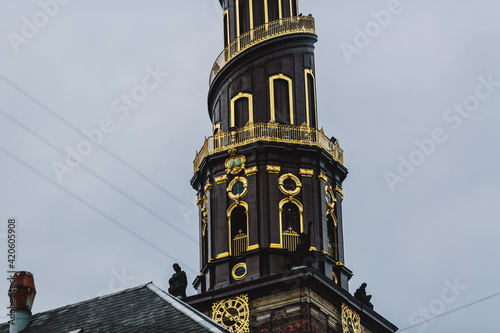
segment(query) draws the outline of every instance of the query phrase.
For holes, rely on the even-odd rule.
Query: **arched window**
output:
[[[317,127],[317,110],[316,95],[315,78],[313,73],[311,69],[305,69],[305,83],[306,105],[306,117],[307,125],[313,127]]]
[[[282,232],[289,230],[295,231],[296,232],[300,232],[300,215],[299,208],[294,203],[288,202],[283,206],[282,211]]]
[[[248,248],[248,225],[247,210],[246,206],[234,204],[233,208],[230,209],[229,218],[230,240],[229,238],[230,247],[229,245],[230,251],[229,251],[231,256],[238,256],[244,252],[246,252]]]
[[[270,98],[271,120],[272,121],[280,122],[288,124],[294,124],[293,100],[293,91],[292,80],[284,75],[280,74],[270,77]]]
[[[292,252],[296,250],[296,247],[299,241],[299,237],[301,232],[303,232],[303,215],[302,217],[303,210],[302,205],[296,199],[292,199],[286,198],[280,204],[280,216],[281,238],[281,242],[280,247],[287,250]]]
[[[245,126],[248,122],[253,123],[253,96],[250,94],[244,93],[240,93],[231,100],[231,127],[235,127],[240,128]]]

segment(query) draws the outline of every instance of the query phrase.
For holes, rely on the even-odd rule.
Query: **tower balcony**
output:
[[[228,62],[244,51],[258,44],[268,40],[286,35],[300,33],[306,33],[315,34],[315,22],[313,17],[296,16],[281,19],[263,24],[258,27],[246,32],[235,39],[221,52],[214,64],[211,72],[209,81],[211,85],[217,75]]]
[[[321,130],[303,125],[304,126],[298,126],[282,125],[272,122],[267,123],[248,124],[244,127],[231,132],[220,132],[215,135],[205,139],[204,144],[200,151],[196,153],[196,157],[194,161],[194,172],[197,172],[203,160],[209,155],[246,145],[252,143],[260,141],[284,143],[319,147],[328,153],[336,161],[343,165],[343,151],[340,147],[338,141],[334,142],[325,135],[322,129]]]

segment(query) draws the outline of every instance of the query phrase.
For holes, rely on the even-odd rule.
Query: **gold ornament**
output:
[[[248,294],[242,295],[227,299],[216,302],[212,305],[212,319],[234,333],[245,333],[249,332],[249,308],[248,301],[249,303]]]

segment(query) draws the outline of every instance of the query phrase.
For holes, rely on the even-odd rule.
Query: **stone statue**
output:
[[[186,297],[187,277],[185,272],[181,270],[181,268],[176,262],[173,266],[175,272],[169,280],[169,284],[170,286],[168,290],[168,292],[172,295],[181,299]]]
[[[301,233],[299,237],[299,242],[296,249],[295,253],[294,264],[295,267],[299,266],[303,266],[306,262],[306,260],[310,255],[309,251],[311,246],[311,230],[313,223],[314,222],[309,222],[307,235],[306,233]]]
[[[360,301],[362,302],[362,304],[367,306],[368,308],[373,309],[373,305],[370,301],[372,297],[371,295],[367,295],[366,290],[367,284],[365,283],[363,283],[356,291],[354,294],[354,297]]]

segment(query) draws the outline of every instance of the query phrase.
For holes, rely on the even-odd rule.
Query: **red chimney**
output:
[[[10,281],[11,282],[8,295],[10,299],[10,332],[19,332],[29,325],[31,317],[31,311],[36,293],[33,274],[23,271],[16,272],[11,278]]]

